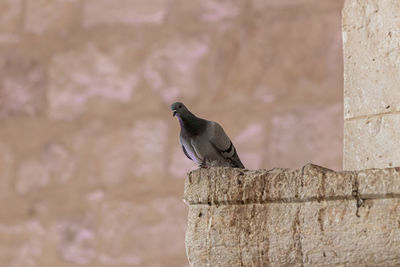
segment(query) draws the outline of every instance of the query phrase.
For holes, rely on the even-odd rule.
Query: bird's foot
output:
[[[200,163],[198,167],[201,168],[209,168],[206,164],[202,163],[201,165]]]

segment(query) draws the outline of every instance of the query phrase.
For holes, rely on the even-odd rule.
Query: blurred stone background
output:
[[[191,0],[0,0],[0,266],[24,267],[87,266],[187,266],[184,244],[187,210],[182,200],[184,178],[187,172],[196,167],[182,153],[178,140],[179,126],[169,109],[171,102],[181,99],[196,115],[220,122],[233,140],[244,163],[248,168],[299,167],[310,161],[340,171],[342,167],[343,97],[341,23],[342,0]]]

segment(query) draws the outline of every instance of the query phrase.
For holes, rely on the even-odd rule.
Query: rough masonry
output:
[[[342,26],[343,34],[344,75],[344,170],[354,170],[370,168],[384,168],[400,166],[400,132],[398,127],[400,120],[400,19],[400,1],[392,0],[383,1],[379,0],[347,0],[344,5]]]
[[[342,265],[347,266],[365,265],[380,266],[399,266],[400,259],[400,168],[376,169],[337,172],[315,165],[309,164],[300,169],[245,170],[225,168],[198,169],[189,173],[185,186],[185,200],[189,207],[188,226],[186,234],[186,248],[188,258],[192,266],[317,266],[322,264],[330,266]]]

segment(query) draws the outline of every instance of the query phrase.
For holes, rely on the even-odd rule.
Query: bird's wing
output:
[[[235,148],[229,137],[226,134],[223,129],[218,123],[214,122],[209,122],[209,127],[207,127],[207,130],[210,138],[210,142],[216,149],[220,154],[221,156],[230,161],[232,166],[235,167],[244,168],[244,167],[238,156]]]
[[[184,153],[187,157],[188,158],[191,160],[193,160],[189,155],[184,146],[182,144],[181,146]]]

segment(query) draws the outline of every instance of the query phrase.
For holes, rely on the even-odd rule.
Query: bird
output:
[[[200,168],[215,167],[220,167],[245,168],[238,155],[235,147],[232,142],[223,129],[217,122],[211,121],[196,117],[193,113],[192,114],[182,102],[176,102],[171,105],[171,109],[173,113],[173,117],[177,116],[180,126],[180,133],[179,138],[182,149],[185,155],[191,160],[198,164]]]

